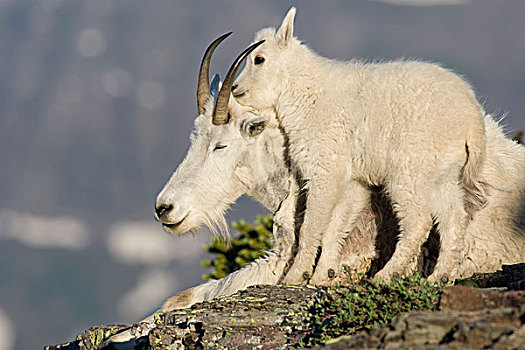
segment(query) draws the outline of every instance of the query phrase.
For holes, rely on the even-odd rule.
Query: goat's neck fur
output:
[[[252,167],[254,172],[253,177],[254,180],[246,190],[246,194],[266,207],[270,212],[275,213],[279,208],[282,202],[289,192],[290,184],[290,173],[284,162],[282,161],[284,149],[281,135],[277,135],[266,140],[264,149],[267,153],[258,155],[255,159],[246,160],[252,163]]]

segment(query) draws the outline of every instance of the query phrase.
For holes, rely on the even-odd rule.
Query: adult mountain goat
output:
[[[278,122],[273,112],[264,117],[255,114],[251,108],[241,106],[228,94],[238,60],[234,64],[221,91],[226,94],[219,103],[226,107],[230,116],[226,121],[214,121],[213,114],[218,93],[218,82],[215,78],[210,92],[208,78],[208,68],[213,50],[226,36],[222,36],[211,44],[204,57],[199,76],[199,115],[196,119],[190,149],[185,159],[161,192],[156,202],[158,219],[164,223],[168,232],[178,235],[213,221],[222,222],[223,203],[232,203],[243,193],[248,194],[275,213],[274,228],[275,248],[268,255],[220,280],[213,280],[189,289],[170,298],[161,309],[165,311],[181,308],[222,295],[226,295],[256,284],[277,284],[283,277],[286,265],[293,256],[290,248],[295,244],[294,225],[295,199],[298,195],[294,179],[289,172],[285,157],[285,138],[278,129]],[[524,262],[525,236],[521,220],[525,202],[525,148],[506,138],[498,124],[489,116],[485,116],[487,135],[487,158],[480,178],[490,189],[486,205],[475,213],[467,228],[466,235],[467,253],[459,268],[459,277],[467,277],[476,272],[491,272],[500,268],[502,264]],[[378,200],[369,207],[358,220],[356,229],[350,234],[345,231],[348,238],[340,259],[340,264],[347,264],[354,273],[369,271],[371,260],[376,259],[376,241],[391,237],[390,232],[385,234],[384,230],[395,230],[395,226],[375,225],[385,221],[384,217],[392,216],[392,209],[386,201]],[[206,177],[214,177],[228,197],[218,197],[214,195],[215,187],[205,188]],[[172,217],[193,216],[193,220],[182,229],[180,225],[171,231]],[[211,216],[199,211],[217,207],[221,210],[220,215],[214,209]],[[203,197],[208,193],[206,203],[199,205],[198,199]],[[391,242],[378,242],[378,246],[385,245],[393,246]],[[322,284],[335,281],[326,277]],[[191,207],[188,211],[183,203],[190,203]],[[161,212],[160,208],[170,208],[169,212]],[[215,150],[218,144],[225,147]],[[220,155],[221,162],[214,161]]]
[[[320,57],[293,37],[293,23],[296,9],[291,8],[278,31],[270,27],[255,34],[255,42],[264,42],[249,55],[245,68],[236,80],[233,91],[238,102],[258,110],[274,110],[288,139],[290,157],[297,176],[307,182],[308,195],[304,220],[301,230],[298,254],[284,281],[292,284],[310,282],[314,284],[341,273],[337,261],[344,238],[344,226],[352,225],[370,200],[369,186],[382,185],[392,200],[401,231],[400,239],[392,258],[375,277],[389,280],[394,273],[407,274],[415,271],[419,250],[435,221],[438,225],[442,249],[430,280],[438,280],[444,276],[454,280],[457,274],[457,268],[465,253],[464,235],[468,219],[467,209],[471,215],[484,203],[484,196],[479,177],[485,156],[485,134],[482,110],[470,86],[457,75],[435,64],[413,61],[367,64],[358,61],[342,62]],[[318,258],[318,247],[323,248]]]

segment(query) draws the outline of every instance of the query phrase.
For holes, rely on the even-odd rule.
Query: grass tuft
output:
[[[318,298],[311,311],[312,332],[297,346],[307,347],[326,343],[330,339],[346,336],[362,330],[386,326],[399,315],[410,311],[421,310],[435,310],[445,285],[440,283],[432,283],[417,275],[407,277],[399,279],[394,279],[389,283],[366,278],[362,273],[360,282],[355,283],[349,282],[349,286],[340,286],[329,288]],[[349,271],[345,268],[348,275]]]

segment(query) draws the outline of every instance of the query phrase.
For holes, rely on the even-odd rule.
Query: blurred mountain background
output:
[[[169,237],[153,219],[153,205],[157,194],[185,154],[196,109],[196,80],[201,57],[209,42],[231,29],[235,34],[217,49],[210,71],[225,74],[234,57],[251,42],[254,31],[267,26],[278,26],[290,5],[298,5],[295,33],[323,56],[344,59],[358,57],[373,61],[407,57],[440,62],[464,76],[475,88],[487,111],[504,120],[509,132],[525,128],[525,2],[521,0],[364,0],[319,2],[315,1],[182,1],[100,0],[78,1],[52,0],[0,0],[0,350],[33,349],[64,341],[91,325],[135,321],[155,310],[166,297],[200,282],[205,269],[197,263],[205,257],[201,245],[209,240],[209,232],[182,238]],[[265,209],[244,198],[229,213],[229,221],[241,218],[252,220]]]

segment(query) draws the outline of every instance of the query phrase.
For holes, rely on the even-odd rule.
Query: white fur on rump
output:
[[[308,183],[307,208],[301,230],[298,254],[284,281],[291,284],[311,282],[315,285],[329,276],[339,276],[338,258],[344,240],[343,227],[350,225],[350,231],[360,214],[368,206],[370,194],[367,186],[383,185],[392,200],[401,230],[400,239],[392,258],[375,277],[388,280],[396,273],[406,275],[416,271],[419,250],[431,230],[434,218],[438,224],[442,248],[435,268],[429,280],[438,280],[445,276],[452,280],[456,278],[459,264],[465,254],[465,231],[468,220],[467,208],[471,214],[481,206],[485,200],[482,186],[479,180],[485,154],[484,113],[469,85],[457,75],[435,64],[415,61],[402,61],[368,64],[356,61],[342,62],[320,57],[292,36],[295,8],[291,8],[277,32],[272,28],[260,30],[254,41],[266,40],[248,58],[244,69],[237,79],[234,94],[240,103],[261,110],[273,109],[289,141],[289,154],[296,172]],[[324,247],[313,273],[318,246]]]
[[[484,207],[475,213],[467,228],[466,238],[467,256],[463,261],[459,270],[459,277],[468,277],[475,273],[493,272],[501,268],[502,264],[513,264],[525,262],[525,147],[505,137],[502,128],[490,116],[486,116],[485,121],[487,140],[487,154],[481,176],[481,180],[487,188],[487,201]]]

